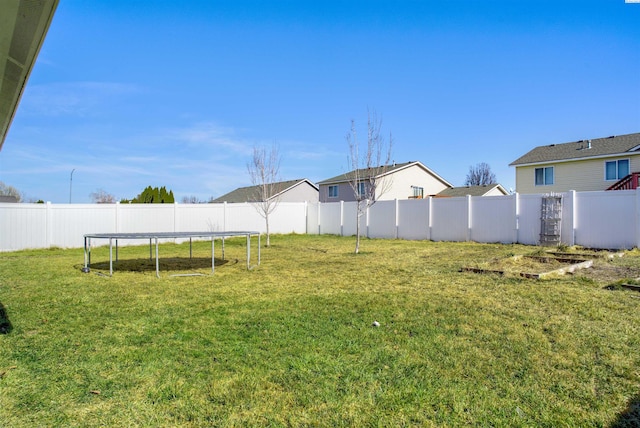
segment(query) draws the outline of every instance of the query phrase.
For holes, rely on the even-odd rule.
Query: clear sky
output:
[[[348,171],[346,138],[352,119],[364,126],[368,109],[374,109],[383,120],[383,132],[394,136],[393,158],[397,163],[419,160],[454,185],[462,185],[470,166],[486,161],[506,189],[515,187],[515,170],[507,165],[535,146],[640,132],[640,5],[618,0],[529,0],[319,1],[61,0],[0,155],[0,180],[21,190],[28,199],[68,203],[72,169],[72,202],[91,202],[90,194],[101,188],[119,198],[133,198],[147,186],[165,186],[174,191],[177,201],[190,194],[204,201],[250,183],[246,166],[254,146],[278,144],[282,158],[281,179],[307,178],[316,182]]]

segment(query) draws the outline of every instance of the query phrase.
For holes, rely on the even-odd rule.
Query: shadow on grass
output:
[[[610,425],[610,428],[623,428],[640,427],[640,395],[636,396],[629,401],[627,408],[625,411],[618,415],[617,419]]]
[[[212,262],[210,257],[179,258],[180,257],[167,257],[159,259],[159,265],[160,271],[177,271],[211,269]],[[155,259],[151,260],[147,258],[140,258],[136,259],[128,259],[113,261],[113,271],[144,272],[155,272],[156,268],[156,263]],[[103,262],[91,263],[90,268],[92,269],[109,271],[109,260]],[[228,264],[232,265],[238,263],[238,259],[226,260],[215,258],[215,267],[223,266]]]
[[[13,327],[9,319],[5,308],[1,302],[0,303],[0,334],[7,334],[11,332]]]

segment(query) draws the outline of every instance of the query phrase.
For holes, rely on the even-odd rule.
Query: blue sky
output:
[[[65,203],[69,201],[70,174],[74,168],[72,202],[90,202],[90,194],[101,188],[119,198],[132,198],[149,185],[172,188],[178,200],[190,194],[204,201],[250,183],[246,167],[254,146],[280,146],[282,179],[308,178],[316,182],[348,171],[346,136],[352,119],[364,126],[368,108],[382,116],[384,132],[394,135],[393,159],[397,162],[419,160],[456,186],[463,184],[470,166],[486,161],[505,188],[515,188],[515,171],[508,164],[535,146],[640,132],[640,4],[626,4],[624,0],[342,1],[179,1],[61,0],[0,155],[0,180],[19,189],[29,199]]]

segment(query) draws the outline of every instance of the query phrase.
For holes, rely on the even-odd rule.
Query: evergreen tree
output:
[[[175,201],[174,196],[172,191],[167,192],[166,187],[164,186],[160,188],[156,187],[147,186],[141,193],[131,200],[124,199],[120,202],[127,203],[174,203]]]

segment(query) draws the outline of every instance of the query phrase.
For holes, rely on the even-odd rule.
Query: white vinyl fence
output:
[[[265,221],[251,204],[165,204],[5,204],[0,204],[0,252],[30,248],[67,247],[82,247],[84,234],[115,232],[152,232],[265,230]],[[540,243],[542,194],[526,195],[515,194],[506,196],[442,198],[430,198],[419,200],[378,201],[360,218],[362,235],[373,238],[446,241],[465,241],[534,244]],[[579,245],[592,248],[616,249],[640,247],[640,189],[623,191],[569,192],[562,194],[561,241],[568,245]],[[345,202],[315,204],[282,202],[270,216],[271,233],[330,234],[349,236],[356,234],[356,202]]]
[[[542,194],[524,195],[515,194],[507,196],[441,198],[430,198],[419,200],[378,201],[362,217],[361,232],[371,238],[395,238],[413,240],[453,241],[471,241],[489,243],[519,243],[536,246],[540,241]],[[640,189],[620,191],[570,192],[562,194],[561,242],[570,245],[579,245],[591,248],[616,249],[640,247]],[[318,232],[346,235],[355,235],[356,202],[320,204]]]
[[[10,251],[31,248],[47,248],[51,247],[74,248],[83,247],[85,234],[98,233],[205,231],[232,231],[245,230],[265,232],[265,221],[252,204],[105,204],[26,204],[4,203],[0,205],[0,251]],[[307,204],[281,202],[270,216],[270,232],[275,233],[298,233],[303,234],[307,232]],[[313,228],[317,229],[317,216],[308,216],[315,221]]]

